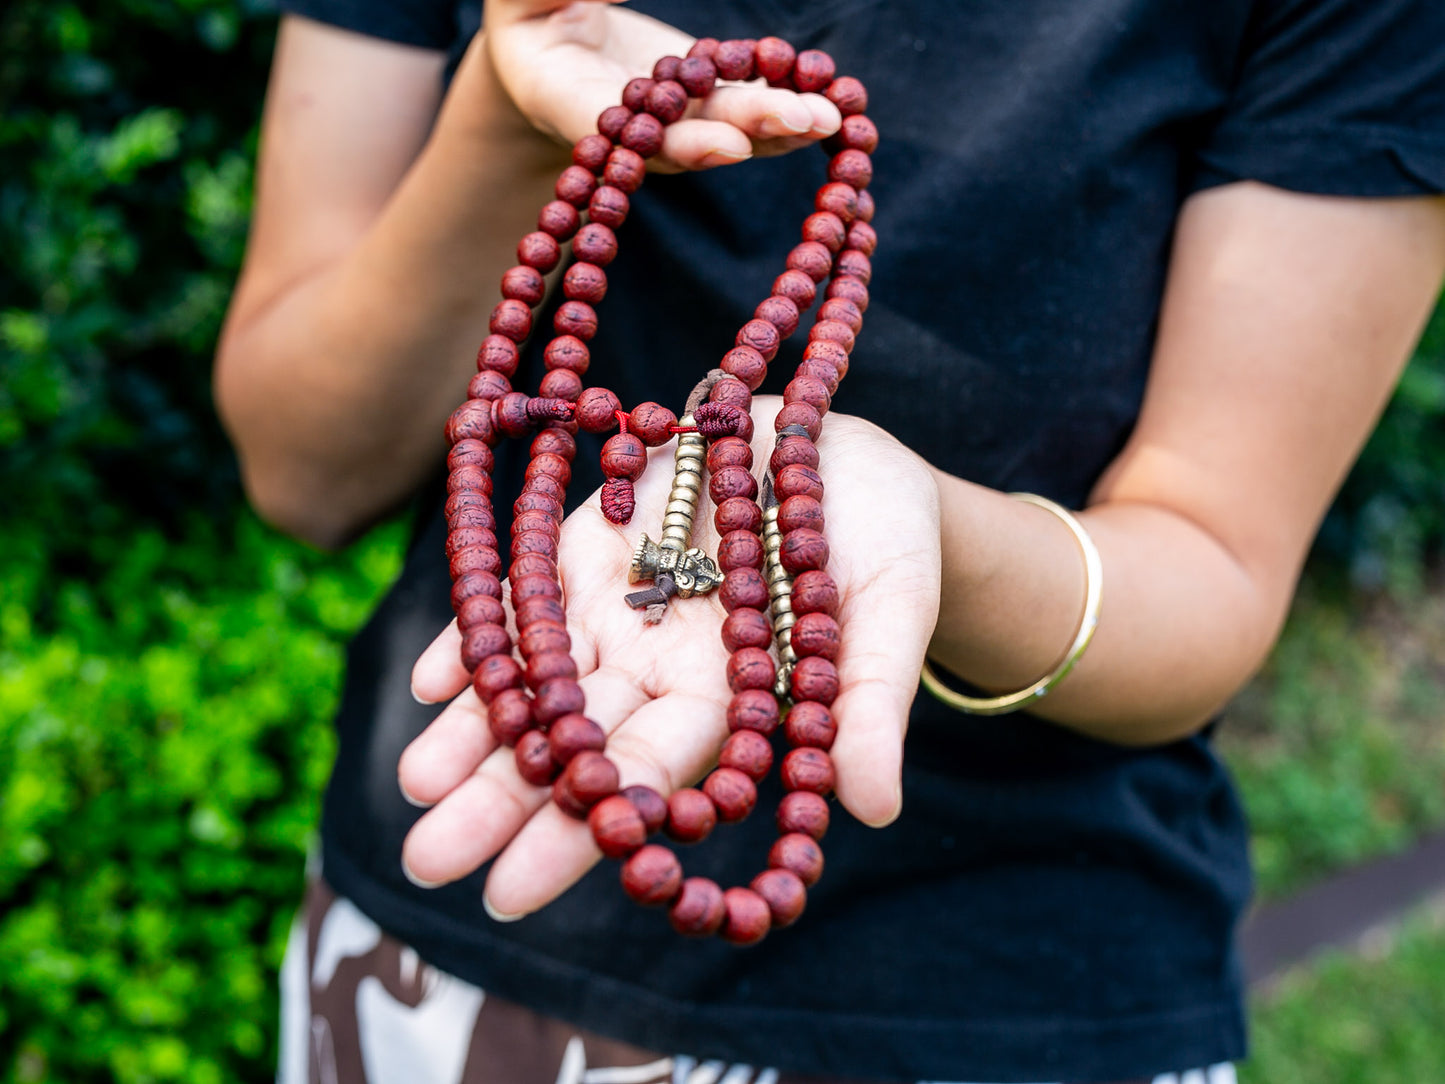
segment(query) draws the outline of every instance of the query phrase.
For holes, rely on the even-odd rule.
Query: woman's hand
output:
[[[519,110],[536,128],[569,144],[594,131],[598,113],[619,101],[622,88],[631,78],[650,75],[654,62],[664,55],[685,56],[694,39],[673,27],[603,0],[491,0],[484,9],[485,44],[494,73]],[[705,101],[690,103],[684,119],[667,127],[662,152],[650,165],[661,172],[706,168],[743,160],[754,155],[781,154],[836,132],[842,120],[835,106],[823,96],[770,88],[761,83],[720,85]]]
[[[842,689],[833,706],[840,730],[833,751],[839,801],[869,825],[887,824],[899,814],[902,740],[923,656],[937,617],[940,568],[939,501],[934,477],[923,461],[879,428],[849,415],[828,415],[819,444],[831,556],[827,568],[840,587],[843,646],[837,663]],[[671,481],[672,444],[656,450],[637,488],[637,510],[629,526],[618,528],[602,518],[596,494],[563,523],[559,561],[572,641],[590,716],[609,733],[607,753],[618,766],[624,786],[642,782],[664,794],[697,781],[711,767],[728,732],[724,712],[731,696],[724,676],[727,656],[718,632],[725,613],[716,595],[671,602],[662,624],[650,627],[623,601],[629,557],[641,532],[657,534]],[[414,690],[428,701],[456,698],[402,756],[398,774],[405,793],[432,808],[413,828],[404,845],[404,862],[413,879],[436,884],[460,878],[499,854],[487,881],[486,903],[494,914],[520,915],[540,908],[578,880],[600,857],[586,825],[565,815],[550,801],[549,790],[524,783],[516,771],[512,749],[498,746],[459,660],[459,636],[454,622],[435,640],[415,666]],[[771,451],[777,399],[755,401],[754,462],[765,464]],[[699,512],[693,542],[713,554],[718,540],[706,504]]]

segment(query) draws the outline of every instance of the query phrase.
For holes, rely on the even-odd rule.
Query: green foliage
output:
[[[330,725],[346,641],[395,571],[400,539],[396,527],[379,533],[340,559],[321,558],[243,518],[234,543],[199,522],[179,544],[149,530],[136,531],[101,578],[52,581],[43,554],[6,547],[0,558],[0,1078],[15,1081],[223,1082],[267,1079],[274,1063],[275,975],[333,747]]]
[[[1236,775],[1251,819],[1254,858],[1262,894],[1275,897],[1324,874],[1364,859],[1404,849],[1423,832],[1445,824],[1445,733],[1439,726],[1439,705],[1445,697],[1445,583],[1403,602],[1382,597],[1369,607],[1317,569],[1297,600],[1283,636],[1263,674],[1237,702],[1221,735],[1221,745]]]
[[[1418,915],[1376,952],[1352,956],[1336,952],[1286,978],[1278,989],[1254,1008],[1253,1056],[1241,1069],[1240,1084],[1421,1084],[1445,1079],[1445,927],[1438,912]]]

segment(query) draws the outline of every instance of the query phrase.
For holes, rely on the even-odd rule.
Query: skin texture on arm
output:
[[[1104,605],[1096,642],[1069,680],[1037,706],[1037,713],[1101,739],[1129,744],[1161,743],[1192,732],[1253,673],[1274,640],[1312,533],[1420,333],[1445,271],[1445,208],[1440,201],[1323,200],[1244,183],[1195,196],[1181,219],[1152,375],[1137,433],[1100,482],[1084,516],[1104,559]],[[1077,625],[1084,584],[1077,544],[1063,524],[1044,511],[934,470],[883,431],[847,416],[830,415],[819,442],[832,570],[843,597],[836,792],[844,807],[868,824],[885,824],[899,813],[903,736],[925,647],[939,661],[983,686],[1007,689],[1027,684],[1053,666]],[[725,734],[726,690],[715,600],[682,606],[650,639],[620,599],[628,543],[591,507],[566,520],[559,554],[569,622],[590,715],[604,725],[625,785],[642,782],[666,793],[701,776]],[[588,831],[518,777],[510,750],[496,746],[458,660],[454,624],[418,660],[413,687],[426,700],[456,698],[402,756],[400,780],[413,801],[434,806],[414,827],[403,850],[408,870],[423,882],[451,881],[496,856],[486,889],[489,908],[512,916],[534,910],[564,891],[600,857]],[[665,499],[666,473],[653,467],[638,486],[640,524]],[[767,439],[772,408],[759,401],[757,431]],[[890,517],[877,516],[880,493],[888,493]]]
[[[264,115],[257,202],[246,260],[217,353],[217,403],[239,452],[247,488],[263,517],[321,546],[338,545],[406,498],[442,460],[442,423],[461,400],[501,277],[569,159],[568,144],[593,129],[596,115],[618,99],[626,79],[649,71],[658,56],[685,52],[693,39],[655,20],[605,3],[516,0],[486,5],[487,34],[474,39],[439,110],[442,54],[387,43],[294,17],[283,21]],[[836,130],[841,117],[826,98],[758,86],[721,88],[668,130],[657,170],[705,168],[808,145]]]

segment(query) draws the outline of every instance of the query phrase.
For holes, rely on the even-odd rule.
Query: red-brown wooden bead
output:
[[[619,138],[620,144],[645,159],[660,153],[664,138],[664,127],[657,118],[647,113],[640,113],[633,116],[622,129]],[[615,183],[612,177],[608,177],[610,182]]]
[[[717,823],[717,812],[710,798],[700,790],[693,788],[683,788],[676,791],[667,799],[668,813],[664,830],[669,837],[684,843],[698,842],[707,837]]]
[[[866,285],[871,281],[871,261],[861,252],[852,248],[843,250],[838,259],[838,271],[840,275],[844,275],[858,279]]]
[[[841,645],[841,632],[837,622],[831,615],[820,613],[810,613],[797,618],[791,634],[791,643],[796,654],[800,656],[816,656],[835,662]]]
[[[847,244],[850,249],[860,251],[862,255],[871,259],[876,249],[877,239],[877,233],[871,225],[863,221],[855,221],[849,228],[847,239]]]
[[[816,441],[821,430],[821,414],[809,403],[799,401],[785,404],[774,419],[775,431],[779,432],[793,425],[801,426],[811,440]]]
[[[605,225],[594,222],[582,227],[573,241],[573,254],[577,260],[592,264],[599,268],[604,267],[612,262],[618,251],[618,244],[616,236],[612,229]]]
[[[609,184],[605,184],[598,187],[588,205],[588,215],[591,223],[602,225],[615,230],[623,224],[630,210],[630,201],[627,194],[620,189]]]
[[[520,343],[531,331],[532,316],[530,307],[522,302],[504,298],[492,311],[489,322],[490,333],[502,335]]]
[[[779,803],[775,819],[779,830],[782,834],[799,833],[821,841],[829,827],[830,815],[827,800],[821,796],[807,791],[795,791],[784,795]]]
[[[485,498],[489,496],[493,485],[493,481],[488,471],[478,466],[462,465],[448,472],[447,487],[450,494],[466,493]]]
[[[560,523],[564,515],[563,506],[554,496],[541,492],[524,490],[513,504],[514,515],[520,515],[525,512],[536,510],[545,511]]]
[[[836,72],[835,62],[828,54],[818,50],[805,50],[798,53],[794,64],[793,79],[798,91],[806,93],[822,92],[833,82]]]
[[[571,645],[570,636],[563,625],[550,623],[538,623],[521,630],[518,637],[518,645],[523,655],[529,658],[545,652],[570,652]]]
[[[790,870],[798,876],[806,886],[811,887],[821,877],[824,864],[822,850],[811,836],[801,833],[790,833],[779,838],[770,849],[769,858],[770,867]]]
[[[710,936],[719,930],[726,917],[726,909],[723,890],[712,880],[700,877],[692,877],[684,880],[678,896],[671,906],[669,913],[669,919],[674,929],[683,936],[700,937]]]
[[[806,791],[825,796],[833,789],[836,777],[832,759],[826,751],[811,747],[800,747],[792,750],[784,756],[780,771],[782,783],[788,791]]]
[[[544,275],[556,267],[560,259],[561,250],[557,240],[544,232],[538,231],[524,236],[518,244],[517,253],[519,262],[534,268]]]
[[[464,527],[480,527],[490,529],[495,528],[495,516],[489,505],[480,507],[459,507],[455,512],[447,514],[447,524],[449,529],[456,529]]]
[[[574,209],[584,207],[588,204],[598,182],[592,172],[582,167],[573,165],[565,168],[559,176],[554,189],[557,199],[572,205]]]
[[[616,793],[618,789],[619,779],[617,768],[603,753],[588,750],[579,753],[570,760],[554,784],[553,799],[561,810],[578,819],[583,819],[592,806],[602,799]]]
[[[607,389],[599,387],[587,388],[576,401],[575,418],[579,426],[586,432],[598,434],[610,431],[618,425],[616,414],[622,407],[616,395]]]
[[[604,179],[607,184],[622,191],[629,196],[637,190],[645,177],[646,167],[644,158],[634,150],[624,146],[614,149],[604,169]]]
[[[727,722],[731,731],[751,730],[768,737],[776,728],[779,720],[779,710],[777,701],[770,689],[745,689],[735,693],[731,699],[727,711]]]
[[[758,943],[766,936],[771,924],[771,913],[765,900],[750,888],[734,887],[726,890],[723,895],[726,916],[720,934],[727,942],[738,945],[750,945]]]
[[[850,363],[848,350],[841,343],[827,339],[811,339],[804,348],[803,356],[805,360],[820,360],[832,365],[838,370],[840,376],[846,376]]]
[[[469,672],[474,672],[484,659],[497,655],[509,654],[511,647],[511,640],[505,628],[496,624],[480,624],[469,629],[463,639],[461,650],[461,659],[463,667]]]
[[[583,341],[571,335],[557,336],[549,342],[544,351],[544,362],[548,369],[563,369],[580,374],[586,373],[590,363],[590,350]]]
[[[744,567],[762,569],[764,561],[764,552],[762,543],[758,536],[745,530],[739,530],[724,535],[719,542],[716,559],[719,566],[725,574]]]
[[[563,292],[567,298],[596,305],[605,298],[607,290],[607,275],[601,268],[593,264],[582,262],[578,262],[569,267],[563,278]]]
[[[784,568],[795,576],[806,571],[821,569],[827,564],[829,548],[825,537],[818,532],[805,528],[800,528],[784,535],[780,548],[779,556]]]
[[[670,80],[675,81],[682,58],[669,55],[661,58],[655,63],[651,78],[659,82]]]
[[[756,731],[745,729],[732,732],[718,755],[720,766],[739,771],[755,783],[760,782],[768,773],[773,763],[773,754],[770,742]]]
[[[559,430],[553,429],[539,434],[533,441],[531,447],[532,457],[524,471],[524,479],[529,481],[539,476],[548,476],[565,485],[570,481],[572,473],[570,460],[571,452],[575,452],[575,443],[569,434]],[[543,433],[560,434],[562,452],[546,450],[542,447]]]
[[[515,342],[503,336],[489,334],[483,341],[478,351],[476,362],[478,369],[496,372],[506,377],[512,376],[516,371],[519,361],[519,352]]]
[[[810,341],[829,341],[836,342],[846,350],[851,351],[855,341],[855,334],[848,325],[840,321],[823,319],[816,322],[809,330]]]
[[[845,149],[834,155],[829,164],[828,173],[830,180],[848,185],[857,190],[866,189],[871,182],[873,174],[871,158],[861,150]]]
[[[490,530],[470,528],[448,532],[445,546],[445,553],[449,559],[459,552],[469,547],[485,545],[495,549],[496,545],[496,534]]]
[[[756,498],[758,491],[757,482],[749,470],[741,467],[726,467],[711,474],[708,481],[709,495],[716,505],[728,499],[741,496],[750,499]]]
[[[770,83],[782,83],[790,78],[796,59],[796,51],[789,43],[775,36],[767,36],[758,40],[755,49],[755,73]]]
[[[547,532],[537,531],[529,531],[514,535],[511,541],[510,554],[513,559],[531,553],[542,553],[556,560],[558,542],[556,537]]]
[[[719,598],[725,609],[729,612],[741,607],[764,609],[768,607],[768,592],[761,573],[751,569],[739,569],[727,576],[719,589]]]
[[[559,481],[553,478],[545,476],[537,476],[527,480],[525,484],[523,496],[530,496],[545,497],[551,500],[556,507],[560,508],[565,498],[565,489]]]
[[[619,432],[608,438],[601,451],[600,462],[604,474],[610,477],[619,477],[634,481],[642,475],[647,463],[646,446],[636,434]]]
[[[606,857],[617,859],[625,859],[644,845],[648,834],[642,817],[634,805],[621,795],[612,795],[602,800],[589,812],[587,820],[595,842]]]
[[[798,659],[791,672],[791,690],[794,701],[814,701],[829,706],[836,697],[840,688],[838,673],[833,663],[823,657],[811,656]]]
[[[768,690],[772,688],[776,673],[773,661],[766,651],[756,648],[742,648],[731,655],[727,664],[726,673],[729,686],[734,692],[750,689],[759,690]]]
[[[769,460],[770,470],[776,475],[788,466],[794,464],[799,464],[816,470],[819,464],[819,455],[815,444],[810,440],[800,436],[790,435],[783,438],[775,444]]]
[[[588,341],[595,335],[598,325],[597,313],[588,303],[569,299],[560,306],[554,315],[553,324],[554,330],[557,334],[574,336],[584,341]]]
[[[606,736],[600,725],[579,712],[572,712],[560,716],[552,722],[548,732],[551,743],[552,755],[560,766],[564,766],[576,756],[587,751],[602,752],[606,745]]]
[[[533,597],[545,597],[561,599],[561,586],[551,577],[543,574],[532,574],[520,577],[511,576],[511,601],[515,607]],[[550,517],[535,512],[526,514],[551,523]]]
[[[619,138],[623,128],[632,116],[632,111],[619,104],[604,109],[597,119],[598,132],[610,141],[614,142]]]
[[[565,623],[565,615],[560,600],[544,596],[534,596],[515,605],[516,622],[521,630],[539,622],[561,625]]]
[[[757,307],[754,314],[755,318],[771,323],[777,330],[780,336],[785,339],[797,329],[800,316],[798,306],[787,297],[776,295],[764,299]]]
[[[836,105],[845,117],[866,112],[868,99],[866,89],[859,79],[849,76],[835,78],[825,91],[825,96]]]
[[[786,264],[789,269],[799,271],[805,274],[815,283],[820,283],[827,279],[832,270],[832,255],[824,245],[814,241],[804,241],[795,246],[789,253]]]
[[[563,243],[575,234],[580,224],[580,218],[578,207],[560,198],[545,204],[539,213],[538,222],[538,229]],[[588,172],[574,165],[568,169],[581,171],[579,174],[569,174],[572,178]]]
[[[735,346],[747,346],[756,350],[766,361],[770,361],[776,356],[782,338],[777,327],[769,321],[755,318],[744,324],[739,330],[735,339]]]
[[[730,653],[745,647],[765,649],[772,643],[773,633],[769,619],[759,610],[743,608],[734,611],[724,620],[721,635],[724,646]]]
[[[449,521],[458,512],[464,509],[477,510],[490,513],[492,509],[490,497],[476,490],[463,488],[458,488],[448,496],[444,508]],[[468,468],[461,468],[449,476],[448,481],[449,486],[465,486],[470,480],[459,476]],[[483,527],[488,530],[493,530],[494,523],[482,524],[473,523],[461,524],[449,524],[449,530],[454,530],[464,527]]]
[[[514,391],[505,394],[496,400],[492,411],[494,424],[497,430],[505,436],[515,438],[523,435],[531,430],[531,422],[526,408],[530,397],[523,393]]]
[[[795,376],[804,376],[814,378],[822,382],[830,397],[835,393],[841,380],[839,370],[834,366],[824,361],[804,358],[795,371]]]
[[[745,413],[751,409],[752,395],[746,384],[732,377],[724,377],[713,385],[709,393],[709,402],[735,407]],[[740,430],[737,435],[744,440],[750,439]]]
[[[716,506],[714,516],[714,524],[718,534],[722,535],[734,530],[746,530],[757,533],[761,530],[762,514],[756,502],[747,498],[738,497],[725,500]]]
[[[712,59],[720,45],[718,39],[707,37],[696,40],[686,54],[686,58],[699,57]]]
[[[450,575],[454,580],[470,572],[480,571],[501,574],[501,558],[493,546],[474,546],[463,550],[454,555],[449,562]]]
[[[645,98],[644,108],[664,125],[671,124],[681,118],[687,107],[687,92],[681,84],[675,81],[670,80],[659,83],[654,83]]]
[[[818,191],[815,198],[815,207],[819,210],[833,213],[845,223],[850,223],[857,217],[858,201],[858,190],[847,184],[835,181],[824,185]]]
[[[561,716],[584,710],[585,696],[575,678],[559,677],[544,682],[536,691],[534,706],[534,715],[539,725],[545,727]]]
[[[492,422],[490,401],[482,400],[468,400],[456,409],[449,418],[445,428],[445,436],[448,442],[454,444],[465,439],[474,439],[486,444],[495,444],[500,437]]]
[[[539,396],[564,399],[570,401],[575,399],[583,389],[582,379],[577,373],[564,369],[558,369],[547,372],[538,385]]]
[[[534,268],[524,265],[517,265],[505,272],[501,281],[501,291],[504,298],[520,301],[530,306],[538,304],[542,300],[545,290],[545,282],[541,274]]]
[[[869,190],[859,191],[858,199],[857,219],[865,223],[872,223],[875,211],[874,198]]]
[[[506,689],[519,689],[523,682],[523,672],[516,660],[509,655],[492,655],[482,661],[474,671],[472,685],[477,695],[482,702],[489,705],[496,696]]]
[[[748,443],[735,436],[731,436],[718,439],[710,444],[707,451],[706,460],[708,470],[714,472],[734,466],[750,469],[753,462],[752,450]]]
[[[812,498],[816,503],[822,500],[824,489],[822,478],[816,470],[800,463],[786,465],[775,477],[775,493],[779,499],[785,503],[791,498],[802,497]],[[791,526],[784,529],[785,533],[791,531]]]
[[[703,98],[709,95],[714,88],[717,76],[716,67],[710,59],[700,56],[690,56],[683,59],[678,69],[676,81],[681,84],[690,98]]]
[[[840,251],[845,243],[847,228],[841,218],[831,212],[819,211],[810,215],[804,220],[802,228],[802,237],[804,241],[820,243],[833,253]]]
[[[468,598],[483,594],[496,598],[501,598],[500,582],[494,574],[478,571],[467,573],[453,584],[451,596],[454,611],[458,610]]]
[[[856,335],[861,331],[863,320],[862,312],[854,303],[844,298],[834,298],[825,301],[820,308],[818,316],[820,321],[832,321],[845,324]]]
[[[752,780],[742,771],[729,767],[719,767],[710,773],[703,784],[703,790],[716,808],[718,819],[724,823],[738,823],[749,815],[756,803],[757,795],[756,787]]]
[[[632,79],[624,86],[621,98],[621,104],[634,113],[643,111],[649,92],[657,85],[656,81],[648,77],[638,77]]]
[[[720,79],[737,81],[751,79],[754,73],[755,42],[742,40],[730,40],[721,42],[712,57]]]
[[[799,402],[808,403],[821,414],[826,412],[832,402],[825,383],[815,378],[806,376],[796,376],[784,388],[784,404]]]
[[[867,285],[862,280],[852,276],[841,276],[831,281],[825,294],[829,299],[840,297],[852,301],[861,311],[866,313],[869,301],[869,293]]]
[[[612,149],[612,141],[599,134],[592,134],[583,137],[574,145],[572,155],[573,163],[595,173],[600,171]]]
[[[500,373],[492,370],[480,370],[469,380],[467,398],[491,401],[513,392],[508,379]]]
[[[629,413],[628,428],[647,446],[654,447],[665,443],[672,438],[671,428],[677,424],[677,416],[672,410],[657,403],[649,401],[638,405]]]
[[[867,117],[860,114],[845,116],[838,132],[824,141],[824,147],[831,153],[846,149],[855,149],[871,156],[879,143],[879,134],[876,125]]]
[[[529,688],[536,690],[549,681],[560,678],[576,679],[578,673],[576,664],[569,654],[560,652],[548,652],[530,656],[525,669],[525,682]]]
[[[551,755],[547,736],[538,730],[530,730],[519,736],[514,749],[514,758],[518,774],[527,782],[535,786],[546,786],[552,783],[557,770]]]
[[[653,788],[640,784],[634,784],[622,789],[620,794],[634,805],[643,821],[646,832],[650,835],[661,830],[666,823],[668,808],[666,800]]]
[[[789,743],[795,746],[817,748],[826,751],[831,748],[837,732],[837,727],[829,707],[814,701],[802,701],[793,705],[784,721],[784,730]],[[810,617],[819,617],[825,615],[806,615]]]
[[[787,869],[771,869],[757,875],[750,884],[751,889],[766,902],[770,912],[771,923],[774,928],[784,928],[795,922],[806,906],[806,889],[799,877]]]
[[[778,518],[779,529],[785,534],[799,528],[810,529],[821,533],[825,528],[825,519],[821,502],[810,495],[800,494],[788,497],[779,507]],[[801,469],[808,469],[797,465]]]
[[[809,308],[816,298],[817,286],[813,279],[802,271],[790,269],[782,273],[774,280],[771,291],[773,295],[785,297],[794,302],[800,312]]]
[[[494,737],[505,746],[514,747],[521,735],[532,729],[534,722],[530,701],[519,688],[504,688],[496,693],[488,705],[488,725]]]
[[[625,892],[634,901],[645,906],[663,906],[669,904],[677,897],[683,883],[683,874],[680,862],[667,848],[654,844],[644,845],[622,865],[621,880]]]

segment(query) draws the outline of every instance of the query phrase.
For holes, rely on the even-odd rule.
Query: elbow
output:
[[[260,470],[248,467],[243,458],[241,473],[242,481],[249,503],[260,519],[280,532],[323,552],[338,552],[361,534],[366,524],[355,518],[337,516],[325,500],[306,492],[296,476],[273,470]]]

